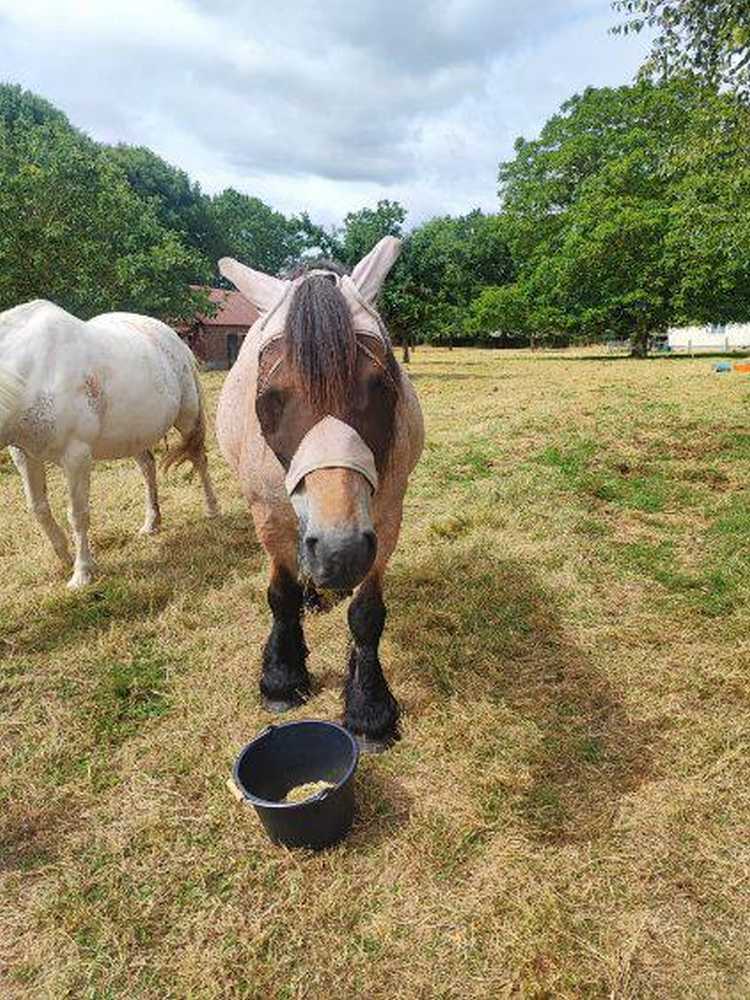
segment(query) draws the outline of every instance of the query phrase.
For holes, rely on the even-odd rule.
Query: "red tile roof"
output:
[[[237,326],[250,328],[258,317],[258,313],[254,306],[237,291],[211,288],[203,289],[193,286],[197,290],[207,291],[212,302],[217,303],[219,307],[214,317],[208,317],[201,315],[196,315],[196,321],[206,327]]]

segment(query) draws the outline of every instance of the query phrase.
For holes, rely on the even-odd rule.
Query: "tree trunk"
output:
[[[648,328],[642,328],[635,331],[631,338],[631,352],[630,356],[634,358],[643,359],[648,356]]]
[[[403,339],[403,362],[407,365],[410,361],[410,351],[409,334],[405,332]]]

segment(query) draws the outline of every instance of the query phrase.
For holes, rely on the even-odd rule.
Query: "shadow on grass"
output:
[[[249,516],[242,511],[210,520],[202,518],[179,525],[147,542],[154,547],[148,556],[137,558],[137,539],[129,547],[110,544],[109,553],[116,551],[116,558],[108,560],[101,567],[101,577],[83,591],[68,592],[61,583],[59,593],[40,602],[33,598],[17,611],[0,613],[0,659],[16,655],[53,651],[108,628],[114,622],[140,622],[157,616],[178,593],[187,592],[198,595],[214,587],[220,587],[237,568],[260,556],[260,547],[255,538]]]
[[[18,800],[4,803],[0,820],[0,873],[23,872],[29,873],[53,863],[58,856],[59,838],[75,826],[75,814],[61,806],[51,807],[47,805],[41,810],[30,809],[19,796]]]
[[[436,697],[488,701],[508,708],[537,735],[523,756],[534,780],[514,806],[533,838],[543,842],[566,842],[595,837],[608,830],[620,798],[638,787],[653,774],[653,752],[659,736],[654,725],[631,719],[616,688],[564,632],[557,599],[522,563],[492,558],[480,549],[457,553],[446,546],[442,565],[436,555],[411,568],[393,572],[388,589],[391,639],[409,651],[423,651]],[[482,803],[488,825],[497,819],[491,812],[505,808],[503,796]]]
[[[530,354],[524,357],[509,357],[507,361],[525,361],[532,360],[536,361],[575,362],[621,362],[644,361],[653,362],[668,361],[672,362],[681,361],[706,360],[748,360],[748,354],[732,353],[700,353],[696,352],[694,356],[687,354],[654,354],[644,358],[636,358],[628,354],[608,354],[577,356],[567,356],[563,354],[548,354],[538,355]]]
[[[356,850],[364,846],[370,847],[389,840],[399,829],[408,823],[413,803],[413,798],[399,781],[379,771],[377,762],[363,761],[357,779],[356,788],[357,812],[353,829],[351,835],[347,838],[346,846]]]
[[[433,373],[423,372],[409,373],[410,379],[415,382],[426,381],[460,381],[497,380],[498,374],[485,374],[481,373],[475,374],[459,371],[454,372],[439,372]],[[463,363],[460,363],[460,367],[463,367]]]

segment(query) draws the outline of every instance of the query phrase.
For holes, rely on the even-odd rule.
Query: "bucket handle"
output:
[[[226,781],[226,785],[230,792],[237,801],[243,803],[247,803],[248,801],[243,792],[237,785],[233,778],[229,777]]]

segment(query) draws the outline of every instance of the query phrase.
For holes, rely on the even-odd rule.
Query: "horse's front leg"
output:
[[[305,643],[301,620],[303,611],[303,590],[290,571],[276,560],[272,560],[271,578],[267,594],[269,605],[273,614],[273,627],[264,649],[260,688],[265,707],[271,711],[282,712],[297,706],[306,701],[310,691],[310,680],[305,661],[308,653]]]
[[[73,574],[67,585],[69,589],[78,589],[91,583],[95,566],[89,545],[88,534],[90,519],[89,511],[90,477],[92,458],[90,449],[86,445],[76,443],[67,449],[62,461],[63,468],[69,489],[70,503],[68,514],[75,545],[75,557]]]
[[[43,462],[26,454],[22,449],[11,446],[10,450],[13,461],[21,476],[28,509],[32,512],[50,541],[60,561],[67,571],[71,563],[68,541],[64,533],[57,523],[50,509],[47,493],[46,471]]]
[[[349,608],[348,617],[353,642],[349,660],[349,673],[345,688],[345,705],[344,722],[347,728],[357,739],[362,749],[367,752],[379,752],[388,748],[399,736],[399,707],[389,688],[381,667],[378,650],[386,619],[386,610],[382,595],[382,579],[379,571],[372,571],[361,584]]]

